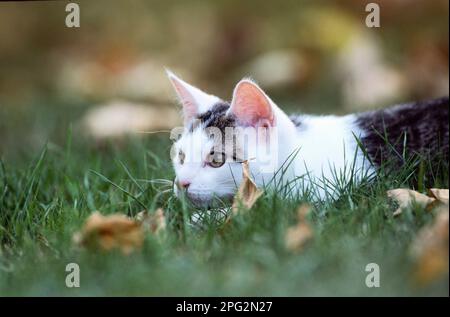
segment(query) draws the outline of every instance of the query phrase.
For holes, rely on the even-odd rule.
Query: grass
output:
[[[267,193],[249,213],[239,216],[225,229],[213,222],[198,229],[189,225],[189,207],[173,198],[170,191],[163,193],[164,185],[147,181],[153,179],[170,178],[173,174],[166,156],[170,145],[164,137],[153,137],[148,140],[130,140],[122,146],[110,146],[102,150],[69,143],[66,149],[47,144],[28,166],[17,167],[13,162],[1,162],[0,182],[0,238],[2,242],[0,269],[0,295],[271,295],[448,295],[448,277],[425,288],[415,288],[411,275],[414,264],[408,255],[408,247],[419,229],[433,217],[420,210],[410,210],[397,219],[392,217],[393,206],[386,199],[384,190],[401,185],[399,181],[380,180],[371,185],[362,185],[334,202],[316,205],[312,216],[315,238],[309,247],[299,254],[293,254],[284,248],[284,235],[286,228],[295,222],[295,212],[303,197],[288,202],[280,196]],[[126,257],[118,253],[98,253],[77,248],[71,243],[73,234],[94,209],[106,214],[117,212],[134,215],[144,207],[151,210],[160,206],[166,211],[169,221],[165,238],[160,241],[149,235],[141,251]],[[381,287],[369,289],[365,285],[365,265],[374,262],[381,267]],[[81,288],[65,287],[66,265],[73,262],[80,264]]]
[[[400,217],[392,218],[395,207],[386,197],[385,190],[409,185],[410,172],[407,168],[379,176],[375,181],[357,186],[340,184],[340,199],[315,204],[310,219],[314,232],[314,239],[301,253],[293,253],[285,248],[284,237],[287,228],[295,223],[297,206],[309,200],[307,194],[285,200],[282,194],[265,193],[250,212],[238,216],[226,227],[212,219],[206,219],[201,227],[192,226],[189,220],[194,209],[184,202],[174,198],[170,190],[173,174],[168,157],[170,142],[165,134],[131,139],[96,147],[77,137],[69,129],[57,143],[48,143],[39,150],[22,151],[16,155],[3,155],[0,165],[0,296],[21,295],[71,295],[230,296],[297,296],[336,295],[388,296],[431,295],[448,296],[448,275],[421,288],[413,280],[414,263],[409,253],[409,248],[418,231],[433,219],[433,215],[415,207],[405,211]],[[73,245],[72,236],[95,209],[107,214],[119,212],[132,216],[143,209],[154,210],[158,207],[165,209],[168,225],[162,240],[147,234],[142,250],[125,257],[119,252],[106,253],[89,251]],[[66,264],[75,262],[80,266],[81,288],[66,288]],[[380,288],[366,288],[366,265],[374,262],[381,266]],[[436,176],[436,185],[448,184],[448,174]]]

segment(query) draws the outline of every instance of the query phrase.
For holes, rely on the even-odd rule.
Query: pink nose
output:
[[[190,185],[191,183],[188,181],[179,181],[179,186],[182,188],[187,189]]]

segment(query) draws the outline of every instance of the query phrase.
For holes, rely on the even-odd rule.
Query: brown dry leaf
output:
[[[413,255],[417,262],[414,274],[414,280],[420,285],[424,286],[432,282],[448,273],[449,261],[449,212],[447,206],[441,206],[437,211],[437,216],[434,222],[424,228],[420,231],[412,244],[411,250]]]
[[[136,220],[142,224],[144,228],[150,231],[151,233],[158,234],[166,229],[166,222],[163,209],[162,208],[158,208],[155,212],[151,214],[147,211],[146,210],[139,212],[136,216]]]
[[[313,231],[306,219],[306,216],[311,212],[311,207],[306,204],[302,204],[298,209],[298,224],[289,228],[288,229],[285,236],[285,240],[286,248],[291,251],[297,252],[302,250],[305,244],[313,238]]]
[[[449,189],[440,189],[432,188],[428,190],[428,194],[429,196],[434,198],[438,201],[443,204],[449,205]]]
[[[128,254],[142,246],[144,237],[144,233],[141,224],[129,218],[122,214],[116,214],[105,216],[102,215],[98,212],[94,212],[86,221],[81,231],[74,235],[74,242],[78,244],[90,247],[93,247],[108,251],[114,249],[120,249],[124,254]]]
[[[245,207],[245,209],[250,209],[262,194],[263,190],[257,188],[256,184],[252,180],[250,175],[248,161],[244,161],[242,164],[243,174],[243,180],[239,187],[238,191],[235,196],[232,206],[232,213],[237,214],[240,207]]]
[[[429,197],[425,195],[415,191],[408,189],[401,188],[397,189],[387,190],[387,196],[392,199],[396,201],[399,205],[398,209],[392,214],[395,216],[401,214],[402,210],[410,206],[414,202],[425,208],[432,205],[436,199],[432,197]]]

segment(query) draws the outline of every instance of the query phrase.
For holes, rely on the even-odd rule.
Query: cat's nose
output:
[[[190,185],[191,183],[188,181],[179,181],[179,187],[183,189],[187,189]]]

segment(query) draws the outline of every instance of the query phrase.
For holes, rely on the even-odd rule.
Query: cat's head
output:
[[[272,176],[278,165],[278,152],[277,125],[279,125],[281,110],[276,106],[256,83],[248,79],[241,80],[236,86],[230,103],[223,100],[218,97],[208,94],[182,80],[168,70],[168,76],[173,86],[183,110],[184,125],[176,139],[171,151],[171,156],[176,176],[174,188],[177,195],[185,193],[187,198],[196,205],[204,207],[209,206],[216,200],[229,201],[234,195],[242,179],[241,161],[249,160],[251,172],[257,184],[261,186]]]

